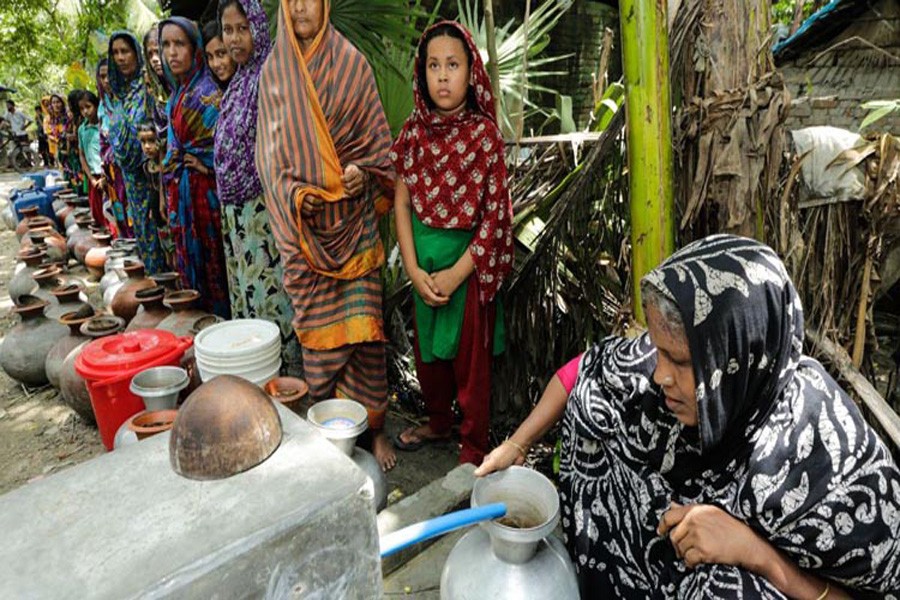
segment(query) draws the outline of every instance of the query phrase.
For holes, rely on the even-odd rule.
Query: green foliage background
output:
[[[106,40],[112,31],[126,28],[143,34],[158,17],[160,10],[156,0],[0,0],[0,84],[18,90],[13,96],[20,106],[33,106],[42,94],[52,91],[65,91],[73,87],[65,76],[72,63],[78,63],[91,75],[99,56],[105,53]]]

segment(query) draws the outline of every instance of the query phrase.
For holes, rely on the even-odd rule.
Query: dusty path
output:
[[[0,493],[4,493],[22,485],[31,480],[45,476],[100,454],[104,450],[95,429],[84,424],[69,407],[61,403],[55,390],[49,386],[28,390],[0,370]],[[10,310],[13,306],[6,291],[8,283],[16,268],[16,256],[19,244],[14,232],[5,229],[0,232],[0,336],[4,337],[20,320]],[[8,193],[19,179],[18,174],[0,173],[0,208],[5,207]]]
[[[103,453],[104,449],[95,428],[87,425],[67,406],[61,402],[56,391],[49,386],[35,390],[26,389],[0,370],[0,495],[31,481],[44,477]],[[399,453],[399,464],[387,477],[392,500],[411,494],[433,480],[442,476],[456,465],[456,444],[444,444],[426,448],[414,453]],[[13,306],[6,291],[8,282],[14,273],[19,244],[13,231],[0,230],[0,341],[19,320],[10,310]],[[8,194],[20,177],[16,173],[0,173],[0,209],[5,207]],[[408,421],[392,410],[388,417],[387,429],[390,435],[409,425]],[[71,272],[75,277],[83,270],[72,267]]]

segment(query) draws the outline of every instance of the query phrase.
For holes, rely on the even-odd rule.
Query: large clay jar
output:
[[[128,323],[133,319],[139,306],[136,296],[136,292],[156,286],[153,280],[146,277],[143,263],[139,261],[128,261],[124,268],[128,278],[118,290],[108,306],[113,314],[122,318]]]
[[[50,291],[56,300],[56,304],[52,304],[46,308],[45,315],[49,318],[59,320],[65,313],[77,313],[81,315],[92,316],[93,311],[84,294],[82,286],[76,283],[66,282]]]
[[[179,273],[173,271],[171,272],[165,272],[156,274],[150,276],[158,286],[162,286],[166,289],[167,293],[176,292],[180,290],[180,277]]]
[[[23,240],[22,248],[26,248],[30,245],[24,241],[29,240],[35,247],[45,251],[47,254],[47,260],[53,262],[66,262],[68,258],[68,253],[65,239],[51,227],[40,227],[42,228],[30,230]]]
[[[79,229],[79,226],[76,221],[79,217],[90,216],[90,209],[88,208],[81,207],[77,199],[73,201],[74,210],[66,216],[64,225],[66,238],[68,239],[73,233]]]
[[[90,235],[81,237],[77,242],[73,250],[73,257],[80,263],[85,264],[85,259],[88,252],[92,249],[100,246],[105,242],[107,245],[112,238],[105,229],[92,225]]]
[[[99,281],[105,273],[105,264],[107,260],[107,256],[111,249],[110,243],[112,237],[108,232],[103,231],[92,234],[93,239],[98,243],[86,252],[84,259],[84,263],[90,275],[91,280],[95,281]]]
[[[69,328],[69,334],[58,341],[49,352],[45,361],[45,368],[48,380],[54,388],[59,389],[60,385],[60,376],[64,361],[70,352],[90,338],[80,333],[80,326],[93,317],[93,313],[86,315],[75,312],[70,312],[59,317],[58,321]]]
[[[47,355],[57,341],[68,334],[68,328],[54,320],[47,319],[43,313],[48,303],[34,296],[22,296],[23,305],[12,310],[21,316],[22,322],[7,333],[0,348],[0,366],[12,378],[29,386],[40,386],[48,383],[45,365]]]
[[[19,298],[23,295],[33,295],[38,288],[38,284],[33,280],[33,273],[43,268],[39,266],[46,256],[45,251],[35,248],[20,251],[18,257],[22,262],[18,265],[15,272],[8,285],[8,290],[10,297],[14,304],[19,304]]]
[[[125,331],[131,331],[139,329],[151,329],[156,327],[160,322],[171,314],[172,310],[163,304],[166,289],[161,286],[156,286],[138,291],[135,295],[137,300],[140,305],[134,317],[128,325]]]
[[[62,271],[60,267],[56,266],[46,266],[45,268],[35,271],[32,276],[34,280],[38,285],[38,289],[32,294],[44,300],[51,304],[58,304],[57,298],[53,295],[52,291],[61,285],[62,281],[60,277]]]
[[[199,324],[213,316],[198,307],[200,294],[197,290],[183,290],[171,293],[165,297],[164,304],[172,309],[172,313],[160,322],[156,327],[163,330],[169,331],[178,336],[196,335],[200,329]],[[196,364],[193,346],[184,353],[180,366],[188,372],[190,379],[190,383],[187,389],[189,395],[203,383]]]
[[[197,320],[206,317],[210,314],[199,308],[200,293],[196,290],[182,290],[182,291],[170,293],[165,297],[164,304],[172,309],[172,313],[156,326],[157,328],[169,331],[178,336],[193,335],[194,327]]]
[[[57,224],[59,227],[64,229],[66,217],[74,210],[75,206],[71,201],[77,197],[74,193],[68,192],[57,194],[53,204],[53,209]]]
[[[77,228],[70,234],[68,234],[67,247],[70,255],[74,256],[76,246],[86,238],[90,237],[92,233],[90,229],[90,224],[92,223],[92,219],[90,215],[83,215],[76,217]]]
[[[31,207],[25,208],[19,211],[21,216],[21,218],[15,226],[15,233],[17,238],[20,242],[29,228],[29,223],[31,220],[39,217],[39,209],[36,205]]]
[[[85,345],[94,339],[116,334],[122,332],[125,326],[124,320],[118,317],[103,315],[92,317],[80,325],[80,333],[85,336],[85,340],[69,352],[64,361],[59,374],[60,394],[62,401],[73,409],[82,419],[91,424],[95,423],[95,419],[86,382],[75,370],[75,361]]]

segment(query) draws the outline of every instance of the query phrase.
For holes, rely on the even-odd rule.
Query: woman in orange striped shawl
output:
[[[373,453],[384,470],[394,467],[395,452],[383,431],[387,405],[387,391],[380,269],[385,256],[377,228],[378,207],[389,208],[392,175],[389,157],[391,138],[370,66],[356,48],[328,23],[329,0],[281,0],[276,44],[261,72],[256,162],[264,190],[272,230],[284,267],[284,284],[295,310],[294,327],[302,346],[304,370],[314,401],[336,396],[354,399],[366,406],[373,435]]]

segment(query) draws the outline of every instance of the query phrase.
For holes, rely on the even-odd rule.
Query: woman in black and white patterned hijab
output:
[[[835,598],[867,596],[900,598],[900,473],[887,450],[850,399],[816,361],[802,354],[803,319],[800,301],[781,261],[769,247],[745,238],[718,234],[684,247],[642,280],[642,290],[649,332],[635,339],[608,338],[581,356],[571,390],[555,377],[535,411],[511,439],[486,458],[479,475],[518,461],[514,450],[534,442],[564,406],[560,489],[565,540],[577,568],[584,598]]]

